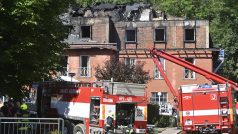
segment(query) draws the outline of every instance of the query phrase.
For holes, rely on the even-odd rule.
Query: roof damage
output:
[[[134,3],[136,4],[128,5],[120,5],[110,4],[106,3],[108,4],[102,4],[96,5],[89,7],[82,8],[78,7],[74,7],[76,6],[69,8],[68,18],[69,17],[112,17],[110,18],[114,21],[150,21],[154,19],[159,20],[166,20],[168,19],[166,13],[162,11],[155,11],[150,4]],[[66,18],[66,14],[63,14],[64,18]]]
[[[69,33],[68,39],[65,40],[67,43],[76,45],[77,44],[86,44],[90,43],[92,45],[91,43],[96,44],[96,46],[99,47],[97,44],[99,43],[108,42],[106,38],[104,42],[99,42],[95,40],[92,40],[92,31],[91,27],[87,27],[87,23],[91,23],[94,22],[93,18],[102,18],[109,17],[111,21],[118,22],[148,21],[161,20],[167,20],[171,19],[176,20],[181,20],[181,18],[175,18],[166,14],[165,12],[161,11],[155,11],[151,5],[150,4],[136,3],[134,4],[120,5],[105,3],[107,4],[100,4],[88,7],[84,7],[84,8],[73,5],[69,8],[67,13],[61,15],[60,18],[62,20],[63,24],[69,26],[70,30],[70,35]],[[114,46],[110,46],[109,49],[115,49]],[[97,19],[97,24],[100,20],[101,19]],[[86,19],[83,18],[88,18],[86,22]],[[71,48],[74,49],[76,48]]]

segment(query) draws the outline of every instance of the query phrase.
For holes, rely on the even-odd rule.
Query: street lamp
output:
[[[74,73],[69,73],[69,75],[71,78],[71,83],[72,81],[73,76],[77,75]]]

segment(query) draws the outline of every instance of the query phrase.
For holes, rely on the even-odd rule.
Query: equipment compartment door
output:
[[[194,124],[214,124],[214,123],[218,124],[219,122],[219,107],[220,109],[218,98],[219,100],[218,92],[196,92],[192,94],[194,95],[193,96],[194,120]]]
[[[133,125],[135,121],[135,104],[129,103],[117,103],[116,106],[116,126],[126,126]]]
[[[95,125],[99,125],[100,113],[100,97],[91,97],[90,110],[90,124]]]

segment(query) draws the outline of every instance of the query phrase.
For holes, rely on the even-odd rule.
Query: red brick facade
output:
[[[172,54],[182,58],[194,58],[194,64],[207,70],[212,72],[212,52],[209,48],[209,25],[208,21],[202,20],[191,21],[179,20],[134,21],[132,22],[112,21],[109,17],[101,18],[87,18],[77,17],[72,20],[73,24],[78,31],[76,30],[72,36],[78,35],[77,40],[68,41],[70,45],[70,49],[65,52],[68,57],[68,71],[71,72],[76,73],[75,78],[81,81],[96,81],[94,68],[98,65],[103,65],[105,60],[110,59],[113,55],[118,55],[122,61],[125,58],[134,58],[138,61],[142,61],[146,63],[144,67],[145,70],[150,72],[150,76],[153,78],[154,76],[155,65],[149,57],[149,48],[153,47],[163,49]],[[195,74],[195,78],[191,79],[184,79],[184,68],[165,60],[165,68],[166,74],[175,89],[178,89],[181,84],[195,84],[211,83],[199,74]],[[147,84],[147,94],[149,99],[151,96],[151,92],[167,92],[167,101],[171,101],[173,97],[163,79],[153,79]],[[80,56],[89,56],[87,64],[88,68],[90,71],[90,75],[86,76],[80,76],[79,70],[82,65]],[[159,42],[155,42],[155,28],[163,28],[165,33],[164,41]],[[126,34],[126,29],[134,29],[136,34],[134,42],[126,42],[127,39]],[[81,26],[90,26],[90,38],[81,38],[82,32]],[[186,32],[190,32],[192,31],[185,31],[186,27],[192,29],[193,34],[186,37]],[[185,38],[195,38],[191,41],[186,41]],[[131,37],[132,41],[135,37]],[[143,51],[147,48],[147,52]]]

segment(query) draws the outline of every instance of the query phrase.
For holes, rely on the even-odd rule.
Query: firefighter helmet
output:
[[[27,110],[28,107],[27,106],[24,102],[20,107],[21,110]]]

